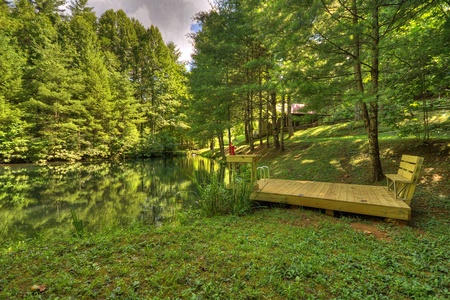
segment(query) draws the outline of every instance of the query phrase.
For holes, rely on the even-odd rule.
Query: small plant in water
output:
[[[233,185],[231,190],[232,194],[232,213],[236,215],[244,215],[251,212],[253,207],[253,201],[249,198],[253,187],[252,183],[246,180],[240,181],[235,181]]]
[[[70,208],[72,220],[72,222],[75,228],[75,233],[78,237],[82,237],[84,234],[85,230],[84,225],[82,220],[78,218],[78,216],[74,210],[73,208]]]
[[[199,199],[198,203],[200,208],[205,215],[210,217],[210,216],[226,214],[242,215],[251,212],[252,208],[252,202],[250,199],[250,195],[252,187],[251,183],[246,180],[234,180],[229,189],[223,180],[221,180],[219,174],[213,173],[208,179],[202,182],[194,178],[194,181],[197,187],[199,194]]]

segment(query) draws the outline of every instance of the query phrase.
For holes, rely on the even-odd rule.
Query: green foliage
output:
[[[222,214],[226,214],[230,213],[230,208],[231,196],[230,190],[226,186],[223,180],[219,178],[218,174],[214,173],[208,178],[208,182],[198,182],[198,180],[194,180],[196,184],[199,193],[198,198],[199,196],[198,204],[203,213],[207,216],[210,217]]]
[[[70,210],[72,221],[72,223],[75,229],[75,232],[76,236],[81,237],[83,237],[85,232],[85,228],[83,222],[83,220],[79,219],[78,215],[77,214],[73,208],[70,209]]]
[[[441,115],[450,108],[448,104],[448,76],[447,67],[449,55],[448,47],[450,43],[445,38],[448,34],[448,16],[445,12],[445,4],[438,4],[429,7],[404,23],[401,29],[401,33],[397,35],[395,39],[387,41],[387,48],[386,81],[386,87],[383,94],[383,100],[385,108],[382,112],[384,120],[391,126],[400,130],[402,135],[414,135],[426,143],[434,136],[439,135],[438,131],[446,131],[447,126],[445,121],[434,118],[438,115]]]
[[[6,34],[3,34],[0,30],[0,70],[2,70],[0,73],[0,82],[3,82],[0,86],[0,95],[4,96],[7,99],[12,100],[16,100],[22,83],[22,77],[23,73],[22,69],[25,63],[25,58],[23,54],[19,49],[17,42]]]
[[[249,182],[245,180],[239,179],[234,180],[228,188],[223,178],[222,179],[218,173],[214,173],[208,178],[203,178],[203,180],[196,178],[193,179],[197,187],[199,195],[198,205],[205,216],[209,217],[226,214],[243,215],[250,213],[253,207],[253,203],[250,199],[250,195],[253,185]]]
[[[250,214],[253,210],[254,204],[252,200],[250,199],[250,195],[254,186],[251,182],[245,180],[240,180],[234,182],[232,186],[232,196],[231,194],[232,202],[232,214],[240,216]]]
[[[440,99],[425,99],[421,101],[400,101],[385,108],[382,112],[383,121],[389,126],[397,130],[400,136],[413,136],[424,142],[428,142],[433,138],[438,138],[446,135],[448,131],[450,124],[448,113],[450,109],[447,98],[442,98]]]
[[[148,129],[144,135],[148,138],[142,139],[139,145],[139,150],[133,153],[139,157],[155,157],[168,156],[172,155],[176,152],[178,148],[178,144],[174,136],[167,132],[162,132],[156,135],[151,135]]]
[[[27,136],[26,129],[27,131],[27,123],[21,120],[22,112],[18,109],[11,109],[11,105],[6,101],[2,95],[0,95],[0,128],[3,130],[0,130],[0,161],[7,162],[26,159],[26,156],[30,142]]]
[[[186,84],[186,72],[183,64],[178,62],[177,50],[174,45],[166,45],[157,27],[145,28],[136,20],[129,18],[124,11],[107,11],[98,19],[86,0],[72,1],[69,6],[72,14],[61,16],[59,7],[64,1],[20,1],[10,5],[2,3],[0,9],[0,70],[0,98],[2,111],[0,118],[0,162],[49,161],[73,161],[85,159],[111,158],[115,159],[139,156],[139,143],[148,139],[148,135],[156,137],[164,153],[174,152],[185,138],[186,130],[184,108],[181,102],[188,98]]]
[[[222,133],[231,128],[244,126],[246,139],[253,151],[253,135],[260,135],[260,144],[264,143],[263,136],[271,133],[276,148],[280,132],[278,114],[286,99],[307,105],[308,110],[314,110],[333,115],[331,121],[346,119],[364,120],[367,131],[369,154],[373,157],[372,173],[374,181],[383,179],[377,135],[379,128],[379,115],[383,114],[398,126],[405,127],[407,132],[420,132],[422,139],[428,141],[436,130],[445,131],[446,125],[438,129],[438,123],[426,119],[427,108],[422,110],[423,116],[408,118],[405,114],[411,110],[410,105],[423,101],[432,102],[439,98],[448,99],[448,75],[449,41],[448,3],[432,1],[306,1],[267,0],[262,1],[220,0],[214,2],[214,10],[197,14],[195,19],[201,24],[202,30],[193,36],[195,51],[190,84],[193,97],[191,118],[193,133],[210,138],[217,136],[220,144]],[[437,114],[443,114],[447,108],[442,107]]]
[[[443,2],[367,1],[298,1],[270,0],[258,1],[224,0],[212,1],[215,9],[195,15],[195,20],[201,24],[201,30],[192,35],[195,51],[189,80],[183,63],[178,62],[179,52],[173,43],[166,44],[157,26],[147,28],[121,11],[106,10],[98,19],[86,0],[78,0],[69,2],[70,15],[62,15],[58,8],[64,0],[1,2],[0,11],[0,98],[11,113],[11,126],[2,124],[2,162],[17,162],[43,160],[76,160],[88,158],[120,158],[142,156],[144,152],[161,153],[191,145],[190,138],[202,143],[217,139],[223,156],[227,138],[224,133],[242,132],[252,148],[254,136],[272,135],[275,141],[280,133],[278,108],[284,98],[308,105],[308,109],[333,113],[332,120],[364,116],[357,108],[365,105],[371,117],[368,129],[375,132],[378,111],[386,122],[407,134],[418,133],[425,142],[448,129],[447,121],[433,120],[449,107],[434,105],[439,100],[448,101],[449,29],[448,4]],[[374,11],[380,12],[376,23]]]

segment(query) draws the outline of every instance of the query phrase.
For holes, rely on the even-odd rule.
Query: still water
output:
[[[68,164],[26,165],[0,166],[0,241],[18,241],[44,234],[66,233],[70,234],[75,231],[72,222],[71,208],[75,211],[88,232],[118,225],[125,226],[138,220],[147,224],[156,225],[172,221],[178,211],[190,209],[198,199],[195,185],[192,178],[206,178],[209,173],[219,171],[221,166],[211,160],[196,156],[184,156],[172,158],[146,160],[130,162],[106,162],[91,164],[82,163]]]

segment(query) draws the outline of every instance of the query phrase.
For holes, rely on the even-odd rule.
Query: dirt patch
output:
[[[320,218],[324,217],[319,214],[317,214],[317,216],[313,214],[309,214],[304,211],[297,206],[289,206],[285,208],[286,215],[288,213],[290,217],[284,219],[279,220],[280,224],[282,224],[299,227],[317,227],[322,219]],[[294,218],[290,218],[293,216],[294,216]]]
[[[376,239],[384,241],[389,241],[391,240],[388,234],[385,232],[376,227],[376,224],[369,224],[358,222],[353,222],[355,223],[351,223],[351,227],[356,231],[358,231],[363,233],[369,236],[374,236]]]

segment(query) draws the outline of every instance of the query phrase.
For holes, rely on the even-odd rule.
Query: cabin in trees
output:
[[[322,114],[312,110],[307,110],[306,104],[292,104],[290,109],[292,118],[292,124],[294,131],[307,128],[314,127],[324,123],[324,118],[332,115],[326,114]],[[254,138],[258,138],[260,133],[265,137],[272,129],[272,125],[270,121],[265,120],[264,119],[260,125],[261,127],[259,132],[257,131],[254,132]],[[288,114],[286,109],[284,116],[283,123],[283,127],[285,131],[289,126]],[[281,105],[277,105],[277,111],[279,115],[278,122],[278,128],[281,128],[281,124],[282,120],[281,116],[282,110]]]
[[[332,115],[319,113],[313,110],[308,110],[306,104],[292,104],[290,108],[291,113],[292,117],[292,125],[295,130],[318,126],[324,122],[324,118]],[[287,113],[285,113],[284,127],[289,127]]]

